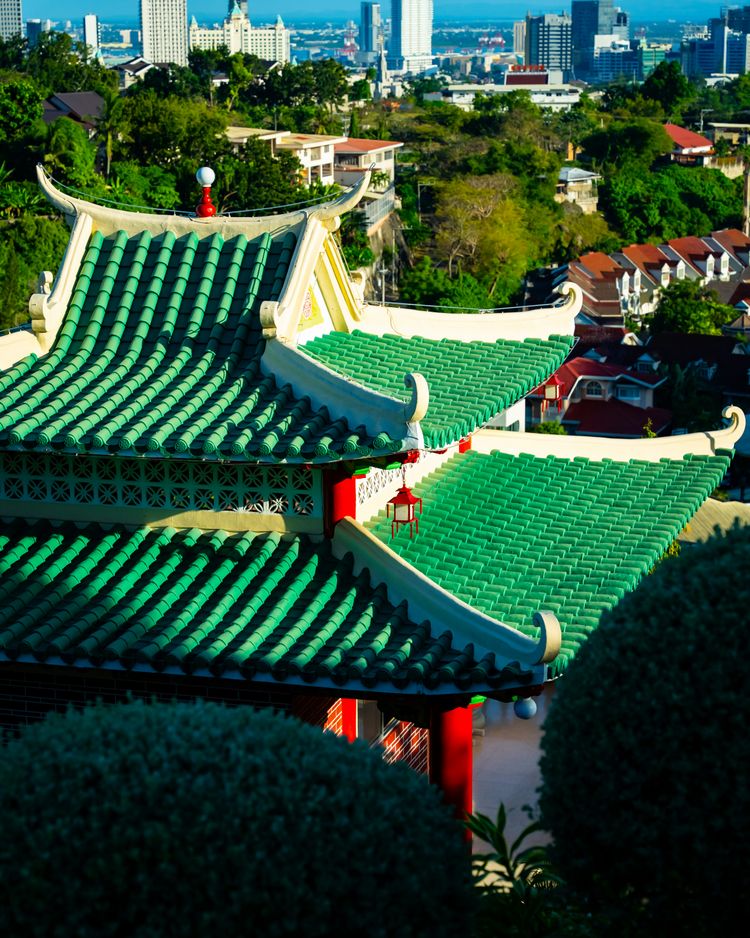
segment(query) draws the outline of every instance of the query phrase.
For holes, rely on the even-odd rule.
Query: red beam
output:
[[[469,706],[446,711],[433,710],[430,721],[429,736],[429,779],[442,789],[446,803],[452,806],[457,818],[462,819],[473,810],[472,772],[473,766],[473,753],[472,710]],[[471,836],[467,830],[467,840]]]

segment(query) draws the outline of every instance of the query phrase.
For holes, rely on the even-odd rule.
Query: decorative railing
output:
[[[297,517],[322,515],[322,499],[319,473],[304,467],[266,467],[230,464],[216,464],[185,460],[114,458],[58,454],[3,452],[0,456],[0,499],[33,501],[66,504],[201,511],[249,512]]]

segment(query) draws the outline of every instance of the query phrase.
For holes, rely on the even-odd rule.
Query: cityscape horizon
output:
[[[543,0],[533,3],[524,3],[519,0],[480,0],[472,5],[472,15],[467,15],[464,5],[456,0],[434,0],[435,22],[449,22],[458,19],[467,23],[512,21],[523,19],[529,11],[533,14],[570,10],[570,3]],[[323,3],[313,16],[308,5],[297,0],[263,0],[257,4],[250,2],[250,16],[252,21],[265,22],[274,20],[279,14],[287,23],[359,20],[359,0]],[[645,0],[633,0],[621,4],[635,19],[647,22],[676,20],[682,22],[705,19],[709,15],[716,15],[722,4],[716,0],[695,0],[687,4],[674,0],[663,0],[659,7],[659,15],[655,17],[653,5]],[[81,19],[86,13],[94,13],[104,22],[137,22],[139,17],[139,0],[71,0],[64,6],[64,12],[57,15],[57,21]],[[188,14],[202,20],[220,19],[225,13],[227,4],[219,0],[196,0],[188,5]],[[51,19],[48,0],[23,0],[23,21],[30,19]],[[390,8],[390,0],[384,0],[383,5],[388,17]]]

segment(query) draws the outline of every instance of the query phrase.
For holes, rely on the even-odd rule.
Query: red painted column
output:
[[[357,700],[353,699],[341,698],[342,728],[342,735],[352,742],[357,738]]]
[[[472,446],[472,440],[470,435],[465,437],[464,437],[459,441],[458,448],[458,452],[461,453],[471,450]]]
[[[472,743],[473,739],[472,716],[471,707],[467,706],[445,711],[434,709],[431,715],[429,733],[429,779],[443,790],[445,802],[453,806],[457,818],[462,819],[473,810],[472,769],[473,765]],[[471,839],[468,830],[466,839]]]
[[[356,517],[356,481],[347,467],[338,466],[325,472],[324,518],[324,529],[326,537],[332,537],[335,524],[346,516]]]

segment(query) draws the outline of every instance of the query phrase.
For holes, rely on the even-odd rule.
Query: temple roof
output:
[[[296,240],[293,231],[275,237],[266,233],[250,241],[243,234],[226,240],[218,233],[208,237],[141,234],[128,238],[122,231],[108,238],[93,234],[60,332],[51,353],[38,359],[31,355],[0,375],[0,445],[76,452],[128,452],[271,461],[330,459],[391,452],[401,445],[383,433],[376,438],[300,398],[260,370],[264,345],[258,311],[263,300],[275,300],[282,288]]]
[[[382,693],[480,693],[527,684],[533,671],[489,654],[477,661],[471,645],[454,644],[450,632],[433,630],[428,622],[411,622],[406,604],[390,604],[384,586],[373,587],[367,570],[355,575],[351,554],[337,561],[328,542],[315,543],[304,537],[213,531],[85,526],[18,521],[0,530],[0,660],[209,675],[355,691],[370,688]]]
[[[426,447],[442,447],[472,432],[499,412],[509,407],[528,393],[562,363],[573,346],[573,336],[552,336],[548,340],[530,339],[523,341],[465,342],[447,339],[407,338],[395,335],[377,336],[358,331],[348,334],[332,332],[301,345],[301,350],[334,370],[378,391],[408,400],[400,380],[405,371],[416,370],[427,379],[430,395],[428,412],[421,422]]]
[[[562,630],[562,651],[550,667],[554,675],[562,672],[602,615],[651,570],[723,476],[729,464],[729,455],[695,456],[657,462],[546,458],[497,452],[486,454],[471,451],[453,457],[415,486],[413,494],[424,499],[419,534],[412,540],[402,534],[391,539],[391,522],[382,511],[367,527],[401,557],[448,591],[461,596],[468,604],[530,636],[533,611],[547,608],[558,617]]]

